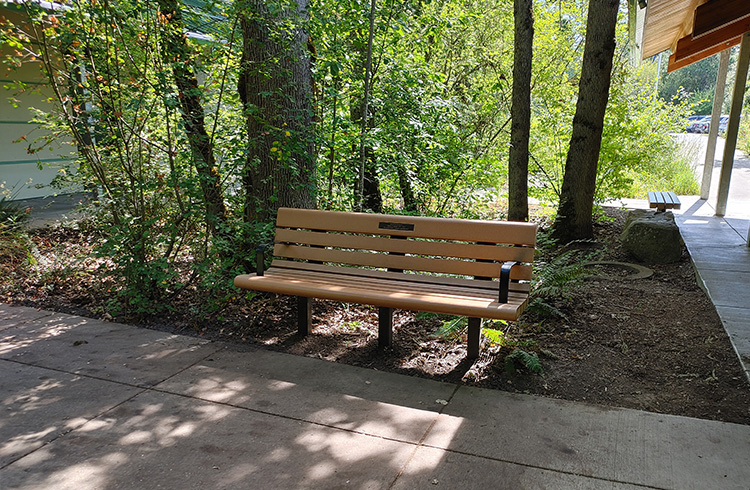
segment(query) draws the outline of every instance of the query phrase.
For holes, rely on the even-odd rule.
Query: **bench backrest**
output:
[[[501,264],[506,261],[515,261],[524,265],[514,268],[510,278],[515,281],[527,281],[531,279],[537,224],[500,221],[486,221],[311,210],[305,209],[280,208],[277,216],[274,255],[279,258],[397,270],[493,278],[499,277]]]

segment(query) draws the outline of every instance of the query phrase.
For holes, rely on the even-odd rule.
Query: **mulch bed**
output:
[[[479,360],[466,361],[466,342],[462,331],[440,336],[434,335],[448,318],[396,310],[394,317],[394,346],[383,351],[377,347],[377,308],[324,301],[314,302],[314,333],[303,338],[296,335],[296,301],[289,297],[260,294],[234,300],[209,317],[192,315],[191,305],[202,298],[186,295],[175,302],[176,311],[148,318],[113,318],[151,328],[233,342],[254,344],[275,350],[380,370],[494,389],[750,425],[750,386],[711,302],[698,286],[687,250],[677,264],[650,266],[654,274],[644,279],[630,279],[632,271],[608,264],[588,268],[590,278],[575,283],[553,305],[563,316],[525,314],[520,321],[500,325],[499,344],[485,340]],[[107,297],[86,274],[66,275],[43,282],[16,276],[14,287],[0,287],[0,301],[111,319],[104,306]],[[607,219],[597,224],[594,240],[576,244],[572,252],[582,260],[634,262],[618,245],[626,211],[607,208]],[[31,237],[43,250],[85,246],[85,238],[70,232],[47,232]],[[544,374],[534,374],[516,362],[511,372],[505,357],[518,349],[539,358]],[[563,250],[546,251],[539,260],[549,261]]]

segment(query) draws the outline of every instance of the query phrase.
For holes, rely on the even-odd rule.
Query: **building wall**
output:
[[[52,89],[45,84],[46,81],[38,61],[26,63],[17,70],[13,70],[4,65],[0,65],[0,184],[11,191],[12,199],[23,199],[47,196],[73,190],[55,189],[48,186],[75,152],[75,148],[69,140],[56,142],[35,153],[29,153],[29,147],[34,148],[41,146],[39,138],[50,134],[31,121],[35,115],[32,109],[38,109],[47,112],[52,111],[53,107],[47,100],[54,95]],[[22,22],[24,18],[23,13],[10,6],[6,8],[0,6],[0,14],[15,23]],[[4,59],[9,48],[0,45],[0,59]],[[19,81],[27,85],[23,91],[13,86]]]

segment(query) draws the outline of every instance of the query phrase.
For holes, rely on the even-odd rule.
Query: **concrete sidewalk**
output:
[[[750,426],[664,415],[471,388],[239,346],[228,345],[80,317],[0,304],[0,489],[239,488],[474,489],[479,488],[624,489],[647,488],[700,489],[750,489]]]

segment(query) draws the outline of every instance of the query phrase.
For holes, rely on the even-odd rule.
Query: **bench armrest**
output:
[[[256,276],[264,276],[265,254],[266,250],[274,246],[276,242],[271,242],[269,243],[263,243],[258,245],[256,249]]]
[[[514,261],[509,261],[504,263],[501,267],[501,271],[499,281],[499,303],[507,303],[508,301],[510,278],[510,274],[513,266],[519,265]]]

